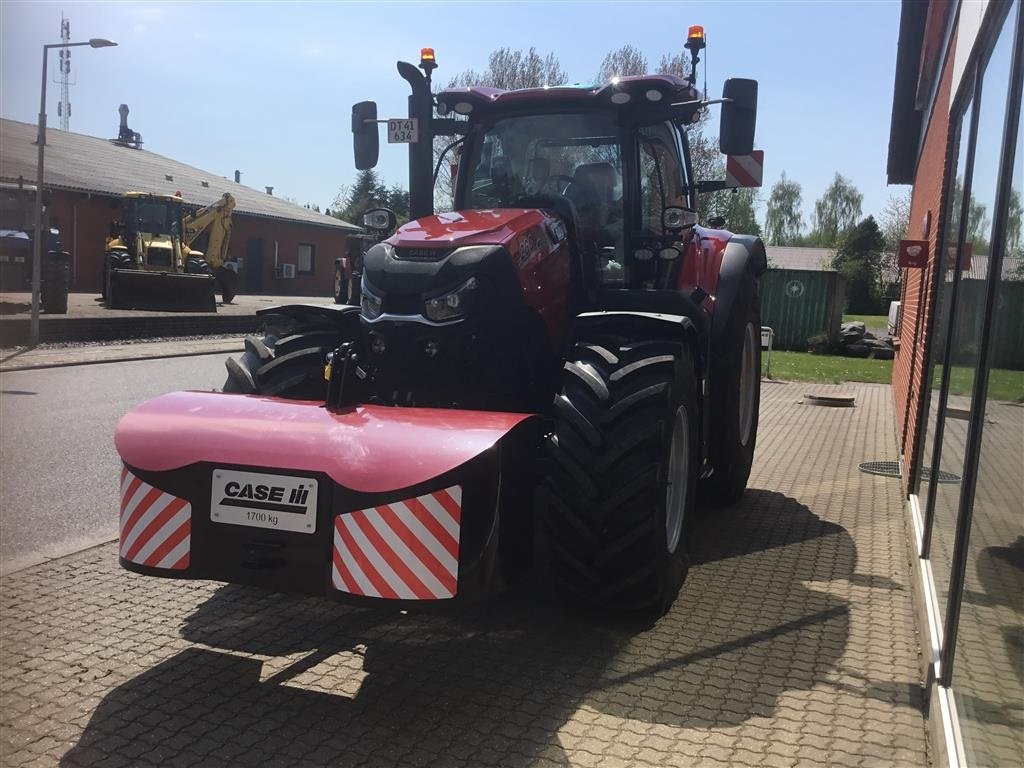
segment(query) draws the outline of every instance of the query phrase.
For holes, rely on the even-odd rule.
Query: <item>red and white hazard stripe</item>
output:
[[[457,587],[462,491],[461,486],[454,486],[443,490],[393,503],[340,515],[335,519],[332,581],[334,588],[351,594],[392,599],[419,600],[445,599],[456,596]]]
[[[749,155],[727,155],[726,170],[726,179],[727,187],[737,187],[746,188],[762,186],[764,154],[763,150],[755,150]]]
[[[125,468],[121,472],[120,557],[137,564],[166,569],[183,570],[189,566],[190,552],[191,504],[185,500],[164,492],[146,483]]]

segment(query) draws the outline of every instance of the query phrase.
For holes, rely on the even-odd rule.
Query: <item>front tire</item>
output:
[[[228,375],[222,388],[224,392],[267,395],[303,400],[326,400],[327,383],[323,376],[327,355],[343,342],[355,340],[358,330],[358,311],[345,316],[342,323],[299,323],[281,315],[269,324],[263,337],[251,336],[245,339],[245,351],[240,357],[227,359],[225,363]]]
[[[602,337],[579,342],[563,368],[563,386],[554,403],[555,428],[547,444],[550,470],[545,481],[546,508],[544,517],[554,582],[560,592],[570,600],[658,618],[670,607],[687,575],[689,538],[692,527],[699,449],[697,387],[690,351],[681,343]]]
[[[759,414],[760,384],[760,311],[755,277],[748,273],[736,299],[733,312],[718,344],[712,349],[710,364],[709,400],[711,431],[708,450],[713,473],[701,482],[700,492],[702,500],[713,506],[726,506],[738,502],[745,491],[751,470],[756,442]]]

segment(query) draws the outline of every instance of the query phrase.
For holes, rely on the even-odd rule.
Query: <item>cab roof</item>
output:
[[[570,85],[510,90],[505,90],[479,86],[446,89],[437,95],[438,104],[460,115],[470,115],[477,111],[488,112],[536,108],[545,111],[562,107],[573,109],[602,108],[610,107],[623,110],[652,107],[699,100],[698,91],[690,82],[673,75],[643,75],[618,78],[604,85]]]

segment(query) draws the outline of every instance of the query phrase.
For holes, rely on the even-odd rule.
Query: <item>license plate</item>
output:
[[[304,533],[315,533],[318,482],[313,478],[215,469],[213,475],[210,509],[211,518],[214,522]]]
[[[418,143],[418,119],[388,119],[388,143]]]

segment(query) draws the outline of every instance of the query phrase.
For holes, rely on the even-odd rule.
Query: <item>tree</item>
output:
[[[510,90],[517,89],[562,85],[566,83],[568,78],[554,53],[541,56],[533,46],[527,51],[516,50],[506,47],[502,47],[489,54],[487,69],[480,73],[470,69],[458,74],[449,81],[448,88],[479,86]]]
[[[627,44],[614,51],[610,51],[604,58],[596,78],[597,84],[604,84],[610,81],[615,77],[623,77],[647,74],[648,68],[647,58],[637,49]]]
[[[765,234],[768,245],[794,245],[800,241],[803,226],[802,207],[802,192],[801,185],[795,181],[788,180],[784,171],[780,178],[772,187],[767,206],[765,221]]]
[[[853,227],[861,215],[863,196],[846,178],[837,173],[821,198],[816,201],[810,240],[815,245],[826,247],[833,247],[837,245],[846,231]]]
[[[335,217],[354,224],[361,226],[363,214],[369,209],[386,206],[388,199],[388,191],[382,183],[374,170],[370,169],[359,172],[354,184],[339,191],[338,196],[333,203]]]
[[[869,216],[845,232],[832,260],[832,266],[846,281],[847,305],[849,312],[859,314],[876,314],[882,311],[882,251],[885,246],[885,238],[873,216]]]
[[[727,229],[733,232],[761,236],[762,230],[756,216],[756,207],[758,200],[758,193],[756,189],[732,189],[706,196],[711,199],[708,204],[707,216],[722,216],[725,220]]]
[[[909,227],[911,200],[911,189],[907,187],[905,191],[891,196],[881,216],[880,228],[885,239],[885,246],[888,251],[895,252],[900,241],[906,238]]]

